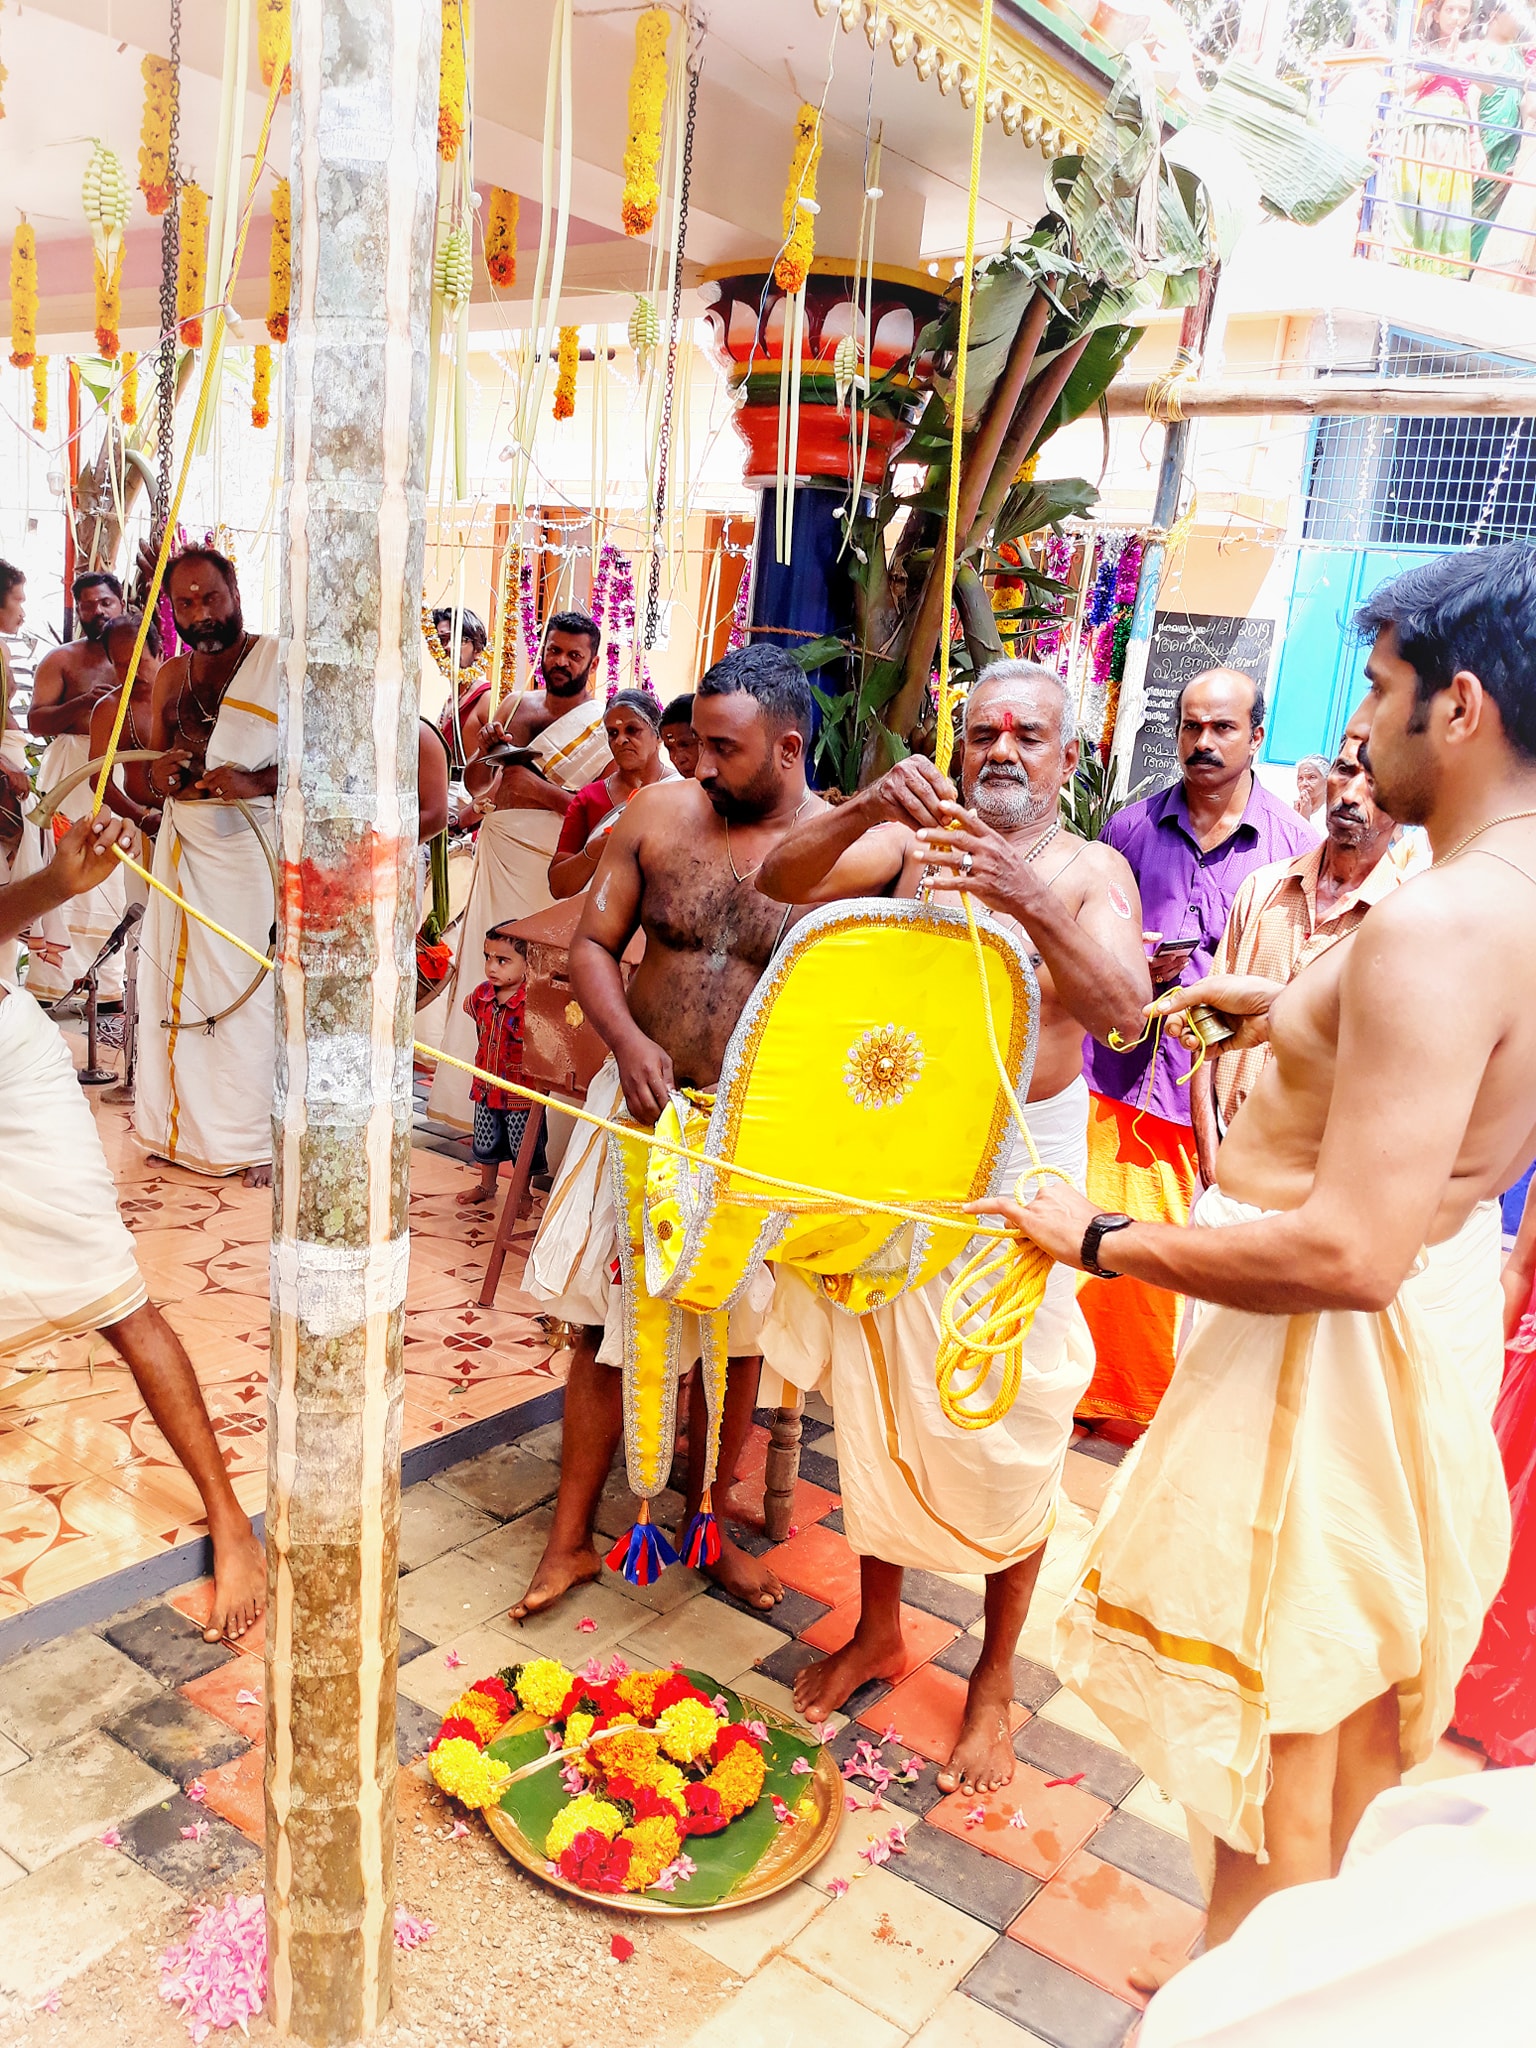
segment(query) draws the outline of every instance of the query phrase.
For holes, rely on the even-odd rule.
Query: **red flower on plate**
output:
[[[682,1701],[691,1699],[707,1706],[709,1702],[707,1697],[678,1670],[674,1669],[657,1687],[654,1700],[654,1714],[658,1717],[671,1707]]]
[[[470,1690],[491,1699],[503,1721],[509,1719],[519,1711],[518,1704],[499,1675],[477,1680]]]
[[[603,1893],[617,1893],[622,1890],[632,1851],[632,1843],[621,1838],[611,1842],[596,1829],[587,1829],[578,1834],[559,1858],[559,1871],[565,1879],[587,1890]]]
[[[691,1782],[685,1789],[685,1798],[688,1810],[687,1819],[680,1825],[683,1836],[710,1834],[722,1831],[727,1823],[720,1794],[713,1786]]]
[[[441,1744],[451,1739],[468,1739],[478,1748],[485,1747],[484,1739],[474,1723],[465,1716],[453,1716],[445,1719],[428,1749],[433,1751]]]
[[[744,1743],[761,1751],[761,1745],[743,1723],[727,1723],[717,1734],[712,1753],[714,1762],[719,1763],[737,1747]]]

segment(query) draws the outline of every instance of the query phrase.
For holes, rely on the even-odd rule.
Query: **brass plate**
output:
[[[499,1805],[482,1810],[489,1829],[514,1862],[543,1883],[587,1904],[635,1914],[664,1916],[721,1912],[766,1898],[805,1877],[831,1849],[844,1814],[846,1789],[837,1763],[826,1746],[821,1745],[811,1775],[801,1780],[802,1795],[816,1801],[816,1816],[782,1829],[754,1868],[724,1898],[709,1906],[692,1906],[639,1894],[607,1894],[588,1891],[549,1871],[547,1859]],[[743,1697],[754,1718],[801,1739],[810,1739],[805,1725],[758,1701]],[[502,1733],[521,1733],[521,1725],[538,1726],[535,1716],[517,1716]]]

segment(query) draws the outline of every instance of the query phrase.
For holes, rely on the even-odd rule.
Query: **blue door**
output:
[[[1351,621],[1358,606],[1381,585],[1403,571],[1436,558],[1444,549],[1378,548],[1307,548],[1298,557],[1281,655],[1268,716],[1263,759],[1290,764],[1313,752],[1330,757],[1353,709],[1365,692],[1364,664],[1368,650],[1355,635]]]

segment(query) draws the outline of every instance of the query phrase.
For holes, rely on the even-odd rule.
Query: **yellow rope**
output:
[[[950,685],[950,612],[954,580],[964,433],[964,411],[981,160],[986,118],[986,95],[994,0],[984,0],[981,11],[964,259],[961,286],[959,332],[951,434],[951,456],[942,589],[942,620],[939,638],[936,764],[942,774],[947,772],[952,750],[952,695]]]
[[[114,723],[95,790],[91,816],[98,815],[104,803],[130,701],[173,546],[179,512],[195,450],[214,391],[230,301],[239,271],[254,205],[257,184],[264,165],[276,104],[281,91],[282,71],[276,72],[267,100],[229,274],[225,280],[206,350],[200,391],[173,497],[167,509],[160,548],[143,605],[143,611],[115,714]]]

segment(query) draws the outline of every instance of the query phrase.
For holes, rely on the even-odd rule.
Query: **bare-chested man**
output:
[[[482,976],[480,945],[484,932],[551,906],[548,871],[569,804],[579,789],[607,772],[612,765],[603,726],[604,698],[595,688],[600,631],[587,614],[570,611],[554,614],[547,623],[541,655],[543,689],[524,692],[499,723],[487,720],[479,729],[478,750],[466,769],[465,782],[481,815],[470,895],[459,925],[459,946],[440,1024],[442,1049],[455,1059],[473,1060],[476,1042],[475,1028],[463,1001]],[[457,1129],[469,1132],[473,1123],[469,1076],[445,1061],[438,1064],[429,1099],[429,1114]],[[532,760],[514,762],[487,757],[487,750],[528,752]],[[475,715],[489,710],[483,699]]]
[[[1065,1264],[1136,1277],[1205,1301],[1123,1492],[1096,1530],[1079,1588],[1058,1625],[1056,1667],[1150,1775],[1192,1813],[1197,1847],[1215,1837],[1209,1939],[1223,1941],[1266,1893],[1334,1873],[1366,1804],[1432,1749],[1506,1563],[1509,1503],[1489,1418],[1503,1363],[1498,1194],[1536,1151],[1536,552],[1527,545],[1445,556],[1384,586],[1360,614],[1370,637],[1367,764],[1385,809],[1428,830],[1437,862],[1372,908],[1357,928],[1287,985],[1213,978],[1160,1000],[1170,1016],[1203,1001],[1241,1023],[1237,1046],[1268,1036],[1273,1055],[1232,1124],[1190,1228],[1101,1217],[1076,1193],[1047,1183],[1026,1206],[989,1204]]]
[[[0,1358],[17,1355],[62,1337],[98,1329],[127,1362],[151,1416],[197,1489],[204,1505],[214,1552],[214,1595],[207,1634],[239,1636],[255,1622],[265,1605],[265,1561],[249,1520],[236,1500],[192,1365],[181,1343],[147,1295],[93,1117],[60,1034],[27,993],[0,988]],[[25,880],[0,887],[0,941],[7,940],[74,893],[98,886],[117,863],[113,848],[132,839],[124,822],[106,815],[71,825],[46,868]]]
[[[117,689],[117,680],[103,645],[104,630],[124,609],[119,579],[104,571],[88,571],[75,579],[72,589],[79,638],[46,654],[37,667],[27,724],[33,735],[48,740],[37,770],[38,795],[47,798],[83,770],[90,757],[89,734],[94,708]],[[114,869],[99,888],[59,906],[29,939],[28,987],[39,1000],[50,1004],[67,997],[123,914],[126,902],[122,872]],[[52,857],[51,835],[34,827],[23,827],[13,872],[20,878],[35,874]],[[113,1003],[122,996],[122,961],[117,956],[102,964],[97,983],[99,1000]],[[91,814],[92,790],[83,778],[61,801],[59,815],[66,821]]]
[[[165,578],[184,652],[161,665],[152,695],[151,744],[166,751],[151,766],[148,785],[162,808],[153,872],[169,888],[263,954],[270,948],[276,913],[273,859],[279,675],[277,639],[246,630],[235,567],[213,548],[192,547],[175,556]],[[213,1175],[243,1174],[247,1185],[270,1186],[274,1019],[271,978],[155,890],[141,927],[135,1122],[138,1139],[154,1154]]]
[[[796,1706],[815,1724],[871,1679],[893,1677],[905,1661],[900,1609],[904,1566],[986,1576],[985,1640],[970,1679],[964,1725],[938,1783],[946,1790],[993,1791],[1012,1779],[1013,1660],[1051,1525],[1074,1406],[1092,1370],[1085,1344],[1069,1345],[1074,1299],[1070,1275],[1054,1277],[1025,1346],[1026,1383],[1006,1418],[981,1431],[960,1430],[939,1412],[935,1386],[940,1307],[954,1272],[947,1271],[926,1287],[858,1320],[838,1312],[787,1276],[762,1341],[768,1363],[805,1386],[829,1370],[841,1447],[846,1535],[861,1555],[861,1619],[849,1645],[797,1675]],[[1061,679],[1033,663],[1008,660],[982,672],[968,700],[959,778],[966,808],[932,764],[912,757],[854,799],[800,825],[765,862],[757,886],[781,901],[817,902],[852,896],[964,889],[1023,933],[1040,979],[1039,1035],[1026,1112],[1041,1158],[1084,1184],[1088,1094],[1081,1074],[1086,1037],[1136,1036],[1151,987],[1143,951],[1137,885],[1122,854],[1066,832],[1058,806],[1080,756]],[[1010,1186],[1029,1161],[1019,1139],[1004,1178]]]
[[[661,1116],[673,1087],[714,1085],[728,1040],[793,913],[764,899],[753,886],[758,870],[792,824],[820,804],[804,783],[812,699],[803,673],[783,649],[759,644],[730,653],[702,678],[693,710],[700,751],[696,780],[668,780],[637,791],[612,833],[573,943],[570,974],[577,999],[614,1056],[589,1090],[589,1107],[611,1117],[622,1105],[647,1129]],[[567,1385],[560,1488],[550,1540],[514,1620],[539,1611],[602,1569],[592,1536],[594,1514],[622,1429],[622,1322],[611,1267],[617,1240],[604,1134],[578,1125],[562,1162],[524,1283],[551,1313],[579,1326]],[[757,1331],[771,1286],[731,1314],[730,1362],[718,1460],[722,1482],[728,1482],[745,1441],[758,1384]],[[733,1543],[722,1526],[722,1554],[710,1573],[753,1607],[770,1608],[783,1594],[776,1574]],[[702,1391],[696,1376],[691,1393],[687,1521],[699,1506],[706,1424]],[[638,928],[646,933],[645,955],[626,991],[619,962]]]

